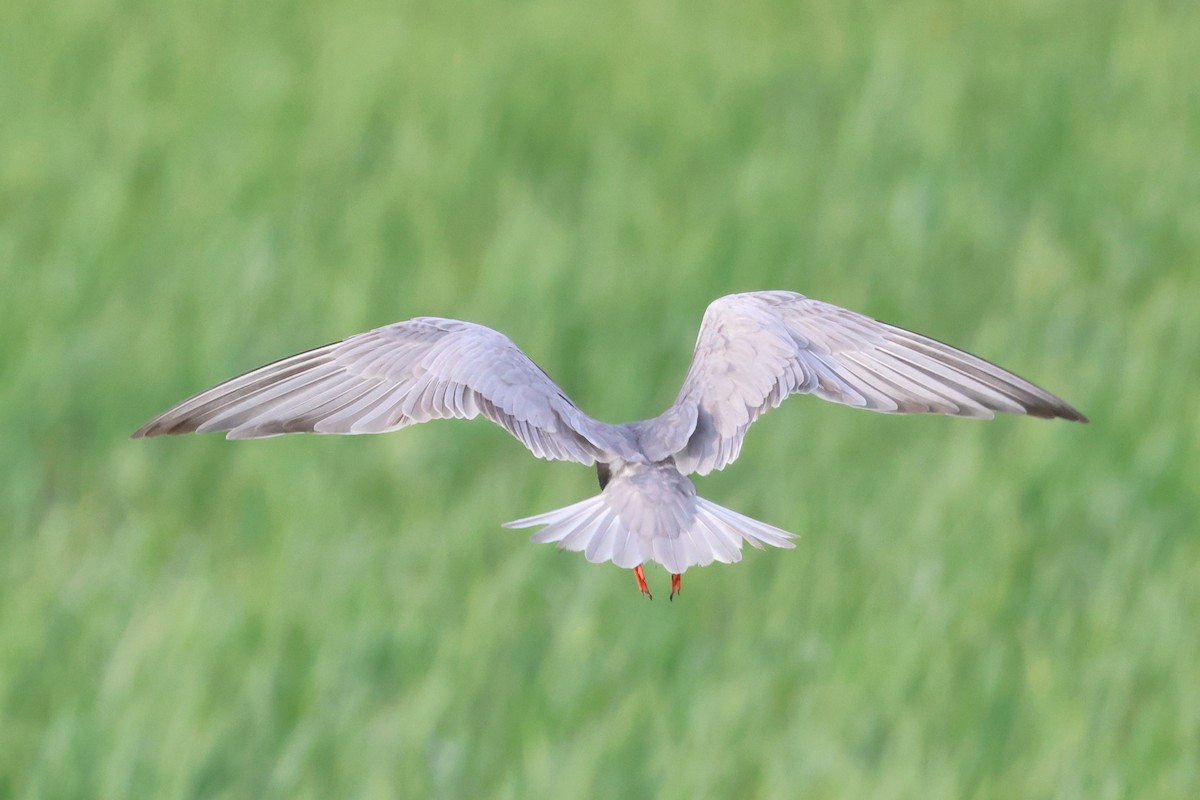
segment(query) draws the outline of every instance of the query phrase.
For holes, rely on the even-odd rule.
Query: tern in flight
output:
[[[225,432],[229,439],[263,438],[289,433],[351,434],[384,433],[433,419],[485,417],[505,428],[538,457],[596,465],[601,493],[573,505],[504,524],[511,529],[543,526],[532,538],[634,571],[639,591],[650,596],[642,565],[655,561],[671,573],[671,598],[680,590],[682,575],[689,567],[740,561],[742,544],[791,548],[792,534],[700,498],[687,475],[722,469],[737,458],[749,424],[792,394],[809,394],[841,404],[892,414],[937,414],[989,419],[997,412],[1088,422],[1084,415],[1051,393],[993,364],[935,340],[787,290],[726,295],[711,303],[704,314],[688,373],[673,405],[656,418],[612,426],[588,416],[524,353],[503,334],[482,325],[451,319],[422,317],[382,327],[266,365],[208,389],[164,412],[133,434],[134,438],[193,432]]]

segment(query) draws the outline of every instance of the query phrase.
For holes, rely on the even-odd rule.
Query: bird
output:
[[[1015,374],[937,340],[791,291],[753,291],[722,296],[709,304],[703,316],[689,368],[675,402],[656,418],[612,425],[585,414],[552,379],[504,334],[475,322],[422,316],[388,325],[270,363],[207,389],[163,412],[132,434],[134,439],[194,432],[224,432],[232,440],[264,438],[292,433],[343,434],[385,433],[434,419],[484,417],[506,429],[538,458],[595,465],[600,491],[596,495],[558,509],[504,523],[504,528],[538,528],[530,540],[582,552],[590,563],[608,562],[633,571],[639,592],[652,599],[643,566],[657,562],[671,575],[671,600],[681,591],[682,575],[690,568],[741,560],[742,546],[792,548],[794,534],[701,498],[689,476],[723,469],[738,458],[749,425],[792,394],[808,394],[839,404],[887,414],[937,414],[990,420],[996,412],[1086,423],[1088,419],[1065,401]]]

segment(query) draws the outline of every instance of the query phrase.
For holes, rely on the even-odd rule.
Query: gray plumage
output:
[[[699,498],[686,474],[707,474],[736,460],[749,424],[791,394],[808,393],[834,402],[892,414],[932,413],[987,419],[1000,412],[1087,422],[1083,415],[1054,395],[995,365],[937,341],[795,293],[768,291],[729,295],[712,302],[704,315],[689,371],[675,403],[657,418],[619,425],[597,421],[580,410],[550,378],[504,335],[484,326],[456,320],[424,317],[389,325],[264,366],[198,394],[158,416],[132,435],[136,438],[191,432],[225,432],[229,439],[260,438],[298,432],[341,434],[383,433],[433,419],[486,417],[505,428],[538,457],[599,466],[603,486],[600,495],[561,509],[508,523],[506,527],[546,526],[532,538],[584,553],[588,560],[632,568],[653,560],[678,575],[691,566],[740,560],[742,542],[791,548],[791,534]]]

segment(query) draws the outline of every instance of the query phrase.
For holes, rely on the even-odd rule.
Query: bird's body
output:
[[[489,328],[460,320],[423,317],[380,328],[261,367],[192,397],[150,421],[133,436],[222,431],[231,439],[260,438],[295,432],[350,434],[386,432],[435,418],[472,418],[481,414],[510,431],[538,457],[597,465],[601,494],[564,508],[508,523],[506,527],[544,526],[531,539],[583,552],[590,562],[609,561],[636,572],[640,589],[648,594],[641,565],[655,561],[672,573],[672,596],[688,567],[740,560],[742,543],[791,547],[791,534],[701,499],[687,475],[721,469],[738,457],[747,426],[792,393],[811,393],[827,400],[886,413],[934,413],[990,419],[996,411],[1086,422],[1086,418],[1057,397],[1005,370],[940,342],[792,292],[756,292],[719,297],[705,312],[689,372],[674,404],[656,418],[617,425],[597,421],[580,410],[552,380],[505,336]]]

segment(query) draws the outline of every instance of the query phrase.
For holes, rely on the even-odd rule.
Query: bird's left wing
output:
[[[192,432],[226,432],[229,439],[261,438],[296,432],[355,434],[387,432],[432,419],[473,418],[480,414],[508,430],[538,457],[587,464],[630,453],[625,431],[586,416],[534,362],[504,335],[484,326],[458,320],[424,317],[382,327],[266,365],[196,395],[156,417],[132,435],[136,438]]]
[[[676,402],[642,434],[652,459],[672,456],[680,471],[704,474],[731,463],[739,454],[746,428],[756,419],[792,393],[811,393],[826,400],[885,413],[902,414],[928,413],[983,418],[1002,412],[1087,422],[1082,414],[1044,389],[984,360],[930,338],[792,292],[768,291],[729,295],[711,303],[704,316],[689,371]]]

